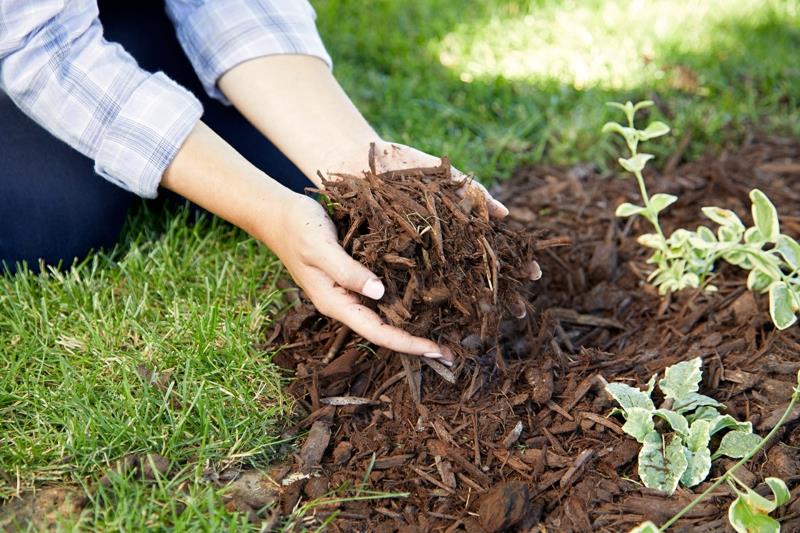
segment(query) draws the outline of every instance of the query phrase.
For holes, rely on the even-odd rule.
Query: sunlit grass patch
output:
[[[631,89],[665,79],[670,84],[689,91],[702,90],[694,73],[670,64],[675,53],[704,55],[727,52],[738,53],[743,44],[725,27],[744,21],[754,26],[779,14],[797,21],[797,4],[756,0],[708,0],[701,2],[666,0],[573,0],[562,2],[514,2],[498,6],[488,18],[461,22],[437,43],[432,44],[442,64],[455,70],[463,81],[496,76],[533,82],[553,79],[580,89],[594,88],[615,90]]]

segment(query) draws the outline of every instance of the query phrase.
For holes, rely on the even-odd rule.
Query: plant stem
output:
[[[650,198],[648,194],[642,173],[638,171],[634,173],[636,178],[645,208],[649,210],[650,208]],[[651,223],[663,241],[665,237],[658,221],[658,213],[652,213],[653,218]]]
[[[752,450],[722,475],[710,486],[676,514],[672,518],[659,528],[660,533],[665,531],[704,499],[712,492],[729,478],[741,466],[747,462],[764,447],[764,445],[772,439],[785,422],[800,398],[798,391],[800,387],[798,383],[798,389],[796,389],[787,408],[781,417],[778,422],[757,447]]]

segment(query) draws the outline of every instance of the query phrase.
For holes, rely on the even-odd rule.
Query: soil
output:
[[[762,435],[772,428],[788,402],[800,363],[800,329],[779,332],[770,323],[765,298],[745,291],[746,272],[723,265],[713,280],[719,292],[686,291],[663,298],[647,283],[647,254],[634,239],[648,229],[641,220],[617,219],[612,212],[620,202],[637,200],[635,182],[600,175],[592,166],[523,168],[494,194],[511,209],[506,222],[490,222],[478,200],[457,198],[446,164],[434,169],[415,169],[356,180],[349,176],[327,186],[342,245],[383,279],[389,290],[377,310],[389,322],[448,345],[459,356],[453,369],[421,359],[372,349],[346,328],[322,317],[302,297],[269,338],[287,345],[275,360],[296,373],[289,390],[308,413],[295,429],[309,431],[280,494],[284,513],[339,487],[356,487],[393,493],[408,493],[408,497],[319,505],[306,526],[337,513],[330,531],[624,531],[647,519],[661,524],[690,500],[694,492],[682,488],[670,499],[642,487],[635,471],[638,444],[621,432],[619,419],[607,417],[612,405],[602,386],[607,380],[642,385],[654,374],[677,362],[700,356],[704,362],[703,392],[723,402],[732,416],[751,421]],[[647,176],[652,192],[668,192],[681,198],[662,218],[667,230],[704,223],[699,207],[710,204],[732,209],[749,221],[748,190],[758,186],[778,205],[784,233],[800,236],[800,143],[795,140],[751,136],[738,148],[680,166],[677,152],[661,173]],[[786,531],[800,531],[798,412],[740,476],[754,485],[772,474],[786,478],[794,498],[776,513]],[[721,487],[712,499],[696,507],[673,530],[725,531],[729,492]],[[534,284],[532,262],[534,253],[544,275]],[[718,476],[729,463],[716,462],[710,477]]]

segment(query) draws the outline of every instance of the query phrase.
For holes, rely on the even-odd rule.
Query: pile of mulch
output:
[[[719,292],[684,291],[661,299],[647,282],[647,253],[634,240],[648,229],[641,220],[614,218],[614,206],[637,198],[635,182],[602,176],[591,166],[522,168],[495,195],[511,209],[507,220],[498,224],[453,195],[446,164],[437,169],[411,169],[388,177],[369,173],[365,180],[349,178],[327,185],[342,245],[382,277],[389,290],[378,310],[387,321],[451,346],[460,356],[452,369],[371,347],[341,326],[321,316],[301,297],[270,339],[287,345],[275,360],[297,373],[289,389],[308,413],[295,429],[308,432],[290,468],[284,468],[283,513],[334,490],[351,494],[354,487],[410,495],[405,498],[318,506],[308,524],[320,523],[336,511],[331,531],[623,531],[646,519],[661,524],[694,496],[682,487],[671,499],[640,486],[636,472],[637,443],[622,434],[619,420],[607,417],[612,405],[602,387],[609,380],[642,386],[650,376],[679,361],[701,356],[704,361],[704,392],[723,402],[732,415],[751,422],[762,435],[772,428],[787,405],[800,363],[800,329],[778,332],[770,322],[765,298],[744,290],[745,272],[723,265],[714,280]],[[652,192],[668,192],[681,198],[662,218],[667,230],[705,223],[699,208],[710,203],[734,210],[749,221],[748,191],[755,186],[766,192],[780,210],[783,232],[800,237],[800,141],[758,136],[732,150],[678,167],[679,153],[660,174],[647,176]],[[786,479],[795,497],[777,513],[787,531],[800,530],[800,502],[796,490],[800,475],[798,411],[775,439],[739,476],[755,486],[767,475]],[[728,490],[721,487],[713,498],[694,508],[674,530],[725,531]],[[525,283],[519,274],[535,253],[544,275],[536,284]],[[425,298],[426,290],[443,286],[444,299]],[[520,295],[525,298],[525,318],[513,302]],[[731,463],[716,461],[711,479]]]

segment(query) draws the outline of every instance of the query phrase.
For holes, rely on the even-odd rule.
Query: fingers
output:
[[[321,262],[316,266],[330,275],[337,284],[349,290],[363,295],[374,300],[380,300],[384,295],[385,287],[378,277],[362,264],[355,260],[336,243],[328,243]]]
[[[389,349],[396,352],[436,359],[451,367],[453,360],[453,353],[430,340],[414,336],[398,328],[386,324],[374,311],[359,303],[357,297],[340,287],[336,287],[331,279],[326,276],[324,272],[318,271],[308,276],[306,291],[311,297],[320,312],[345,324],[356,333],[372,343]]]
[[[493,198],[485,187],[474,179],[469,177],[454,167],[451,167],[451,175],[454,179],[459,181],[466,180],[466,184],[465,187],[473,187],[478,189],[486,198],[490,216],[496,219],[501,219],[506,217],[509,212],[505,205]]]

